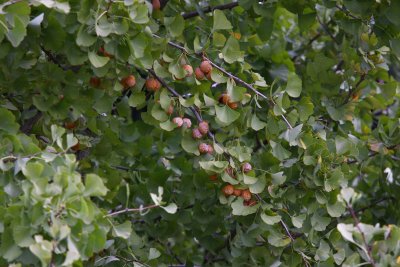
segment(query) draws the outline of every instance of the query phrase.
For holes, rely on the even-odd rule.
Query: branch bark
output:
[[[170,93],[176,97],[182,97],[183,99],[183,96],[179,94],[176,90],[167,84],[165,80],[164,80],[155,73],[154,70],[150,69],[148,69],[148,72],[160,82]],[[196,118],[198,122],[202,122],[203,120],[200,114],[197,110],[197,109],[191,106],[189,108],[192,112]],[[208,135],[215,143],[215,138],[214,134],[209,131],[208,134]]]
[[[159,205],[153,204],[148,206],[137,208],[128,208],[121,210],[110,213],[104,216],[106,217],[110,217],[125,213],[136,212],[138,212],[159,207]]]
[[[226,70],[215,63],[202,53],[193,53],[197,56],[200,57],[204,60],[205,60],[209,61],[212,66],[227,76],[235,81],[235,82],[252,91],[258,96],[262,98],[267,101],[270,106],[276,105],[276,103],[272,100],[274,99],[270,99],[265,95],[260,92],[256,89],[250,84],[244,81],[238,77],[227,71]],[[170,41],[168,41],[168,45],[180,50],[185,54],[189,54],[185,47]],[[293,127],[284,115],[282,113],[281,117],[284,121],[289,129],[293,129]],[[155,34],[153,34],[154,37],[161,38],[161,37]]]
[[[347,207],[354,221],[356,227],[360,233],[362,237],[363,241],[366,251],[368,259],[372,267],[376,267],[376,264],[374,260],[372,255],[371,248],[368,244],[366,240],[364,232],[362,230],[359,225],[360,223],[360,222],[354,210],[350,204],[348,204]]]
[[[219,10],[232,9],[238,6],[240,4],[237,2],[234,2],[230,3],[219,5],[213,7],[209,6],[203,9],[202,12],[203,13],[209,13],[214,11],[215,10]],[[184,13],[182,16],[185,20],[188,19],[201,15],[200,14],[198,11],[191,11],[193,12]]]

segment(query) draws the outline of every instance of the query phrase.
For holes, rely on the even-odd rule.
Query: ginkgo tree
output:
[[[388,266],[400,266],[400,213],[399,209],[400,169],[400,2],[393,0],[316,0],[304,1],[204,0],[200,1],[166,0],[8,0],[0,5],[0,266]]]

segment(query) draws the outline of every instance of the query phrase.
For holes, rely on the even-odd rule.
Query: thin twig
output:
[[[360,225],[359,227],[360,222],[354,210],[350,204],[347,204],[347,207],[354,221],[356,227],[360,233],[362,237],[365,247],[367,254],[368,259],[372,267],[376,267],[376,264],[374,260],[372,255],[371,248],[368,244],[366,240],[364,232],[361,230]]]
[[[209,13],[214,11],[215,10],[219,10],[232,9],[238,6],[239,4],[239,2],[234,2],[230,3],[219,5],[213,7],[209,6],[203,9],[202,12],[203,13]],[[191,18],[201,15],[200,14],[198,11],[193,11],[191,12],[190,12],[182,14],[182,16],[185,20]]]
[[[159,81],[170,93],[176,97],[182,97],[183,99],[183,96],[179,94],[176,90],[167,84],[165,80],[164,80],[155,73],[154,70],[150,69],[148,69],[149,73]],[[196,118],[198,122],[202,122],[203,120],[200,114],[197,110],[196,108],[191,106],[189,108],[192,112]],[[207,135],[215,142],[215,137],[214,135],[210,130]]]
[[[361,84],[366,78],[367,74],[365,73],[363,73],[360,78],[356,84],[353,89],[349,89],[347,96],[345,100],[342,104],[339,105],[339,107],[341,107],[349,102],[353,94],[357,92]]]
[[[110,217],[125,213],[136,212],[140,212],[145,210],[152,209],[158,207],[159,207],[159,205],[153,204],[148,206],[137,208],[128,208],[121,210],[110,213],[104,216],[106,217]]]
[[[331,38],[336,44],[339,44],[339,42],[333,35],[330,31],[327,25],[321,21],[320,17],[318,16],[316,16],[317,20],[323,29]]]
[[[268,104],[272,104],[275,105],[274,100],[270,99],[265,95],[260,92],[251,85],[238,77],[227,71],[223,68],[216,64],[207,57],[202,53],[195,53],[196,56],[200,57],[204,60],[205,60],[209,61],[212,66],[233,80],[238,84],[239,84],[248,89],[252,91],[257,95],[266,100],[267,100]],[[168,45],[178,49],[187,54],[189,54],[187,50],[182,46],[173,42],[169,41],[168,40]],[[292,125],[290,123],[284,115],[282,113],[281,117],[284,121],[289,129],[293,129]],[[155,34],[153,34],[154,37],[161,38],[161,37]]]
[[[283,227],[285,230],[285,231],[290,239],[291,239],[291,242],[294,242],[295,240],[291,233],[290,232],[287,226],[284,222],[285,221],[281,220],[280,223]]]

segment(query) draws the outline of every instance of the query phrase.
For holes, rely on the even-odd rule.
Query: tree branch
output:
[[[223,68],[216,64],[207,57],[202,53],[195,53],[196,56],[200,57],[204,60],[205,60],[209,61],[212,66],[227,76],[235,81],[235,82],[252,91],[257,95],[266,100],[271,107],[271,102],[274,106],[276,103],[271,99],[270,99],[265,95],[260,92],[251,85],[238,77],[227,71]],[[188,54],[190,53],[182,46],[173,42],[169,41],[168,40],[168,45],[180,50],[185,53]],[[284,115],[282,113],[281,117],[284,121],[289,129],[293,129],[292,125],[290,123]],[[161,37],[155,34],[153,34],[154,37],[161,38]]]
[[[137,208],[128,208],[121,210],[110,213],[104,216],[105,217],[110,217],[125,213],[134,212],[138,212],[159,207],[159,205],[153,204],[148,206]]]
[[[213,7],[209,6],[203,9],[202,12],[203,13],[209,13],[214,11],[215,10],[219,10],[232,9],[238,6],[239,4],[239,2],[233,2],[231,3],[219,5]],[[191,12],[190,12],[182,14],[182,16],[185,20],[191,18],[201,15],[200,14],[198,11],[193,11]]]
[[[178,93],[175,89],[170,86],[160,77],[151,69],[148,69],[148,72],[158,80],[170,93],[176,97],[182,97],[183,99],[183,96]],[[202,122],[203,120],[200,114],[197,110],[197,109],[191,106],[189,108],[192,112],[196,118],[198,122]],[[208,135],[215,143],[215,138],[214,134],[209,131],[208,134]]]
[[[359,226],[360,222],[354,210],[350,204],[347,204],[347,207],[355,223],[356,228],[357,228],[360,233],[362,237],[367,254],[368,259],[372,267],[376,267],[376,264],[374,260],[371,252],[371,248],[366,241],[365,235],[364,233]]]

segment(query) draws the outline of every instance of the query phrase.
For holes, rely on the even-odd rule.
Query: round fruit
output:
[[[208,122],[204,121],[203,121],[199,123],[199,130],[202,135],[206,135],[209,131],[209,127]]]
[[[161,83],[156,79],[151,77],[147,79],[145,85],[148,91],[152,91],[153,92],[158,91],[161,87]]]
[[[243,190],[241,195],[244,200],[249,201],[252,197],[252,196],[251,192],[247,189],[245,190]]]
[[[72,130],[76,128],[77,127],[77,123],[75,122],[65,122],[64,127],[67,129]]]
[[[195,69],[195,76],[197,80],[203,80],[205,76],[204,74],[199,67]]]
[[[222,190],[223,192],[226,196],[231,195],[234,193],[234,188],[231,184],[227,184],[229,185],[224,186]]]
[[[211,181],[216,181],[218,178],[217,174],[212,174],[214,175],[210,175],[209,178]]]
[[[237,109],[238,107],[238,106],[237,102],[229,102],[228,105],[231,109]]]
[[[226,93],[222,94],[219,98],[219,102],[222,104],[227,105],[230,101],[230,96],[227,94]]]
[[[184,69],[186,73],[186,77],[192,76],[193,74],[193,69],[191,65],[185,64],[187,65],[183,65],[183,69]]]
[[[130,75],[126,77],[121,80],[121,84],[123,85],[124,89],[127,89],[131,87],[135,86],[136,82],[136,80],[135,76],[131,75]]]
[[[192,123],[190,119],[188,118],[183,118],[183,123],[187,128],[191,128]]]
[[[200,129],[196,128],[192,130],[192,137],[195,139],[201,139],[203,136],[199,130]]]
[[[70,148],[74,151],[79,151],[80,149],[80,143],[79,142]]]
[[[210,62],[205,60],[206,61],[202,61],[200,65],[200,70],[205,74],[207,74],[211,72],[213,67],[212,66]]]
[[[252,168],[251,164],[246,162],[246,164],[245,162],[242,166],[242,171],[245,173],[247,173],[251,171],[252,169]]]
[[[59,100],[63,100],[64,99],[64,95],[62,94],[58,96]]]
[[[201,143],[198,148],[200,153],[203,154],[204,154],[208,153],[209,149],[209,145],[205,143]]]
[[[234,189],[233,195],[238,196],[236,197],[241,196],[242,192],[242,190],[238,189]]]
[[[166,113],[167,115],[171,115],[173,113],[174,109],[173,105],[170,105],[167,110]]]
[[[172,122],[177,125],[178,129],[179,128],[183,125],[183,119],[180,117],[176,117],[174,118],[173,118]]]
[[[100,86],[101,82],[100,78],[94,76],[92,77],[91,77],[89,82],[92,87],[98,88]]]
[[[161,7],[160,1],[158,0],[152,0],[152,5],[154,10],[159,10]]]
[[[212,79],[211,72],[210,72],[206,74],[207,79],[211,81]]]

